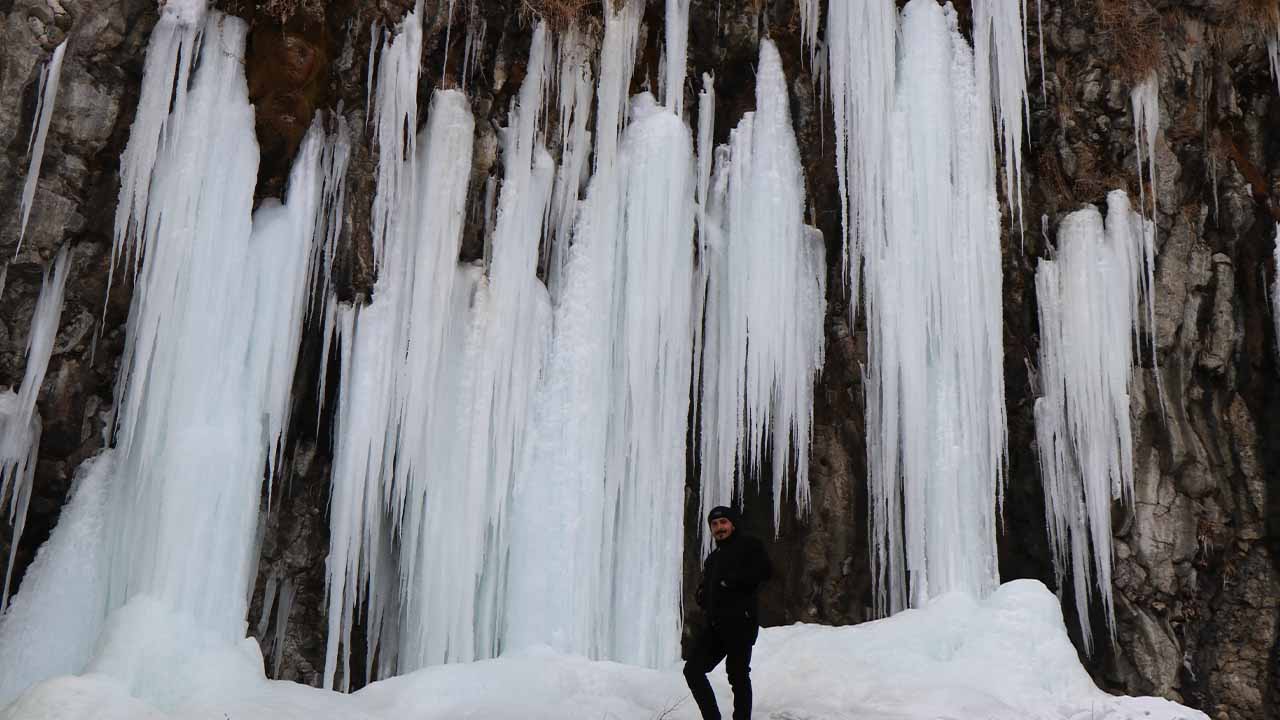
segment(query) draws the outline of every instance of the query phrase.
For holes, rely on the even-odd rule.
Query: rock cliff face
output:
[[[1156,358],[1144,351],[1133,393],[1137,493],[1132,507],[1115,505],[1117,636],[1085,660],[1102,686],[1119,691],[1163,695],[1203,709],[1215,718],[1280,718],[1280,436],[1269,421],[1280,416],[1280,370],[1268,301],[1276,223],[1280,214],[1280,106],[1264,40],[1280,9],[1275,0],[1028,0],[1030,113],[1021,223],[1004,208],[1005,359],[1011,452],[1000,561],[1004,578],[1035,577],[1054,587],[1032,420],[1038,335],[1033,278],[1037,259],[1048,255],[1058,218],[1118,186],[1138,195],[1131,89],[1154,70],[1158,76],[1160,109],[1155,188],[1156,260]],[[119,158],[135,110],[146,38],[157,12],[151,0],[0,0],[0,257],[9,266],[0,306],[0,386],[17,385],[42,266],[67,242],[72,259],[65,311],[38,407],[45,426],[28,525],[17,550],[19,576],[56,522],[76,465],[103,446],[131,289],[126,272],[106,291]],[[866,355],[865,333],[849,321],[841,280],[833,273],[827,326],[828,357],[817,395],[812,475],[814,508],[809,517],[786,519],[770,551],[783,575],[765,594],[766,621],[848,623],[869,617],[864,425],[859,364]],[[340,111],[354,129],[363,127],[371,24],[394,24],[411,1],[227,0],[222,7],[252,22],[246,66],[263,156],[258,196],[277,195],[303,131],[317,110]],[[270,502],[249,629],[260,638],[273,675],[315,684],[323,665],[329,438],[316,422],[319,332],[307,332],[297,375],[289,473]],[[754,64],[760,36],[775,38],[787,66],[793,112],[817,223],[829,239],[828,267],[838,269],[840,228],[829,110],[800,41],[799,3],[792,0],[692,0],[688,94],[703,71],[716,75],[718,142],[754,102]],[[432,87],[461,85],[467,24],[486,32],[467,82],[478,132],[464,258],[482,253],[482,188],[498,160],[497,132],[522,72],[534,16],[562,24],[571,17],[598,31],[600,3],[563,0],[426,0],[422,102]],[[367,295],[373,280],[367,222],[378,150],[359,132],[350,176],[339,284],[344,299]],[[27,237],[16,252],[19,206],[40,64],[65,37],[70,42]],[[663,2],[652,0],[647,8],[635,88],[657,85]],[[767,489],[749,490],[746,529],[771,536]],[[696,573],[696,487],[689,485],[687,578]],[[7,555],[10,531],[0,532],[0,551]]]

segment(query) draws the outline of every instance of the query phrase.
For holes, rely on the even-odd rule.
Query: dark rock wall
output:
[[[1065,0],[1029,4],[1030,129],[1024,156],[1022,223],[1005,208],[1004,307],[1010,462],[1000,560],[1004,578],[1035,577],[1055,586],[1045,532],[1032,414],[1038,342],[1033,278],[1036,260],[1048,254],[1058,218],[1118,186],[1139,197],[1129,89],[1153,69],[1159,73],[1161,116],[1156,178],[1158,241],[1155,359],[1145,350],[1133,392],[1137,486],[1134,506],[1115,506],[1117,630],[1115,646],[1103,640],[1087,664],[1103,687],[1132,694],[1153,692],[1231,719],[1280,718],[1280,439],[1269,420],[1280,415],[1280,372],[1267,289],[1276,275],[1271,259],[1280,201],[1280,108],[1263,37],[1277,0]],[[156,7],[148,0],[0,0],[0,257],[10,265],[0,303],[0,386],[17,384],[41,270],[63,242],[73,249],[66,307],[39,407],[45,426],[30,520],[17,554],[19,575],[56,521],[76,465],[102,447],[131,289],[127,271],[118,271],[109,298],[106,289],[119,159],[136,105],[143,55]],[[869,618],[864,423],[859,365],[866,357],[865,332],[849,319],[840,268],[840,231],[829,108],[800,42],[797,0],[693,0],[687,94],[693,114],[703,71],[715,75],[717,142],[754,106],[754,63],[762,34],[778,42],[790,81],[792,111],[806,167],[812,217],[829,240],[828,360],[816,395],[811,514],[785,518],[770,551],[782,574],[764,595],[767,622],[851,623]],[[221,7],[252,22],[246,66],[263,154],[258,197],[280,194],[295,147],[316,110],[341,113],[356,133],[337,284],[344,300],[367,296],[373,286],[368,220],[378,150],[363,131],[371,23],[394,24],[412,0],[226,0]],[[306,334],[297,376],[295,420],[285,473],[272,488],[249,630],[261,638],[272,674],[316,685],[322,668],[325,636],[324,565],[328,541],[329,410],[318,419],[319,332]],[[497,133],[523,73],[532,22],[539,13],[560,26],[571,16],[598,32],[601,3],[576,0],[456,0],[449,32],[447,0],[425,0],[422,109],[434,88],[462,85],[465,27],[485,27],[485,43],[466,84],[478,122],[465,259],[482,254],[483,183],[500,175]],[[16,256],[18,211],[40,63],[65,36],[71,38],[30,227]],[[649,1],[633,90],[658,86],[663,2]],[[745,527],[771,537],[769,489],[749,482]],[[690,458],[686,580],[697,577],[695,466]],[[1156,388],[1156,366],[1165,391],[1163,412]],[[294,600],[279,614],[285,583]],[[8,527],[0,533],[0,552],[8,552]]]

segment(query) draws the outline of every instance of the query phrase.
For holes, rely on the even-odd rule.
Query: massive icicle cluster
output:
[[[1092,647],[1089,617],[1090,580],[1096,583],[1110,633],[1115,633],[1111,575],[1112,546],[1111,509],[1112,499],[1133,499],[1133,454],[1130,423],[1129,390],[1143,299],[1151,300],[1150,270],[1154,262],[1153,225],[1131,209],[1127,195],[1121,190],[1108,194],[1106,223],[1093,206],[1072,213],[1060,222],[1057,258],[1040,262],[1036,276],[1041,341],[1040,364],[1042,395],[1035,403],[1036,432],[1045,489],[1047,523],[1060,587],[1070,565],[1075,591],[1075,604],[1087,649]]]
[[[61,316],[65,287],[68,273],[67,248],[63,247],[46,270],[27,338],[25,375],[17,394],[10,390],[0,391],[0,506],[8,504],[7,518],[13,529],[9,556],[6,562],[3,587],[0,591],[0,614],[4,611],[9,593],[16,552],[24,527],[31,494],[42,427],[36,408],[36,402],[48,368]]]
[[[1003,482],[1006,448],[1001,311],[1000,229],[992,153],[992,129],[982,109],[987,100],[975,92],[973,53],[958,31],[956,15],[928,0],[914,0],[903,10],[896,101],[887,132],[889,153],[883,199],[865,198],[864,203],[885,203],[884,238],[869,237],[864,249],[870,362],[867,371],[868,452],[876,608],[891,612],[948,591],[988,592],[997,584],[995,517]]]
[[[757,72],[756,111],[747,114],[718,152],[714,179],[710,182],[703,233],[702,271],[706,290],[705,335],[702,348],[701,423],[702,516],[713,506],[741,499],[742,483],[769,463],[772,468],[773,512],[776,528],[787,493],[787,479],[794,463],[796,499],[801,510],[807,509],[809,457],[814,383],[824,357],[825,277],[825,247],[820,233],[804,224],[805,193],[804,178],[790,116],[786,81],[778,52],[771,41],[763,40]]]
[[[134,603],[157,603],[181,617],[194,634],[186,640],[242,637],[255,557],[257,522],[264,472],[273,472],[288,420],[293,374],[317,247],[315,226],[322,214],[323,182],[319,169],[329,141],[317,123],[306,136],[289,181],[286,205],[268,199],[251,219],[258,154],[242,59],[247,27],[241,20],[203,11],[203,4],[170,2],[152,39],[150,71],[171,79],[161,90],[148,79],[121,173],[129,185],[121,194],[121,250],[144,258],[137,275],[116,395],[113,461],[101,471],[101,509],[68,516],[67,523],[92,523],[94,528],[68,527],[66,542],[79,543],[92,534],[98,572],[77,570],[86,558],[55,551],[43,573],[77,578],[79,595],[96,599],[79,625],[89,637],[56,645],[40,667],[62,672],[83,669],[85,644],[96,629],[139,612]],[[166,682],[155,675],[172,670],[142,645],[102,638],[97,645],[117,653],[98,670],[121,675],[140,695],[164,696]],[[189,87],[169,98],[174,72],[185,78],[190,58],[169,52],[176,36],[191,37],[203,32],[199,64]],[[61,607],[58,584],[47,578],[25,583],[14,605]],[[3,648],[0,666],[20,662],[22,649]],[[68,620],[41,612],[43,633]]]
[[[43,159],[47,136],[59,88],[62,64],[68,42],[64,40],[55,50],[47,66],[41,69],[39,85],[40,88],[29,146],[30,162],[20,203],[20,213],[21,217],[18,244],[20,249],[27,226]]]

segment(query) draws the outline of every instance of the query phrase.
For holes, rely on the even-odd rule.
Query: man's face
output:
[[[731,521],[727,518],[714,518],[710,523],[711,532],[716,541],[722,541],[729,537],[734,532],[734,527]]]

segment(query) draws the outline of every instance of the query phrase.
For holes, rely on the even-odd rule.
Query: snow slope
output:
[[[263,678],[261,656],[253,640],[221,645],[212,635],[203,647],[174,647],[171,638],[190,637],[182,619],[145,597],[115,613],[89,674],[44,681],[0,713],[0,720],[63,720],[105,718],[242,720],[291,719],[533,719],[693,720],[698,717],[676,662],[661,671],[571,656],[540,648],[473,663],[434,666],[346,695]],[[1031,720],[1208,720],[1203,714],[1157,698],[1115,698],[1098,690],[1080,665],[1064,628],[1058,600],[1038,581],[1020,580],[1004,584],[985,602],[957,592],[886,619],[846,628],[802,624],[763,630],[753,664],[757,718],[776,720]],[[731,697],[722,667],[711,678],[726,713]],[[112,650],[117,642],[148,649],[124,663]]]

